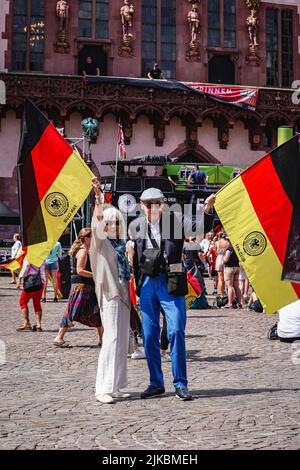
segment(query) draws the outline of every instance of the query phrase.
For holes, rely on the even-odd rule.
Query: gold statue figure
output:
[[[258,23],[258,19],[256,15],[256,10],[252,9],[246,21],[248,28],[249,38],[250,42],[249,46],[252,47],[257,47],[258,45],[257,39]]]
[[[192,9],[188,14],[188,21],[190,26],[191,36],[191,42],[194,43],[197,41],[197,35],[199,34],[200,30],[200,18],[198,12],[198,7],[197,3],[192,5]]]
[[[67,1],[65,0],[59,0],[56,5],[56,13],[59,19],[60,24],[59,29],[60,33],[62,31],[67,31],[68,26],[69,10],[69,6]]]
[[[121,7],[120,12],[122,25],[123,33],[123,38],[132,37],[132,19],[134,12],[134,7],[132,3],[131,4],[129,0],[124,0],[124,5]]]

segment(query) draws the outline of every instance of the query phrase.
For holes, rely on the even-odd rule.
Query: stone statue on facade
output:
[[[119,53],[122,55],[133,56],[133,43],[132,24],[132,20],[134,13],[134,7],[130,0],[124,0],[124,5],[120,8],[120,12],[122,27],[122,38],[121,45]]]
[[[134,13],[134,9],[133,4],[131,4],[129,0],[124,0],[124,5],[121,7],[120,12],[122,25],[123,33],[123,38],[129,36],[133,37],[132,36],[132,18]]]
[[[60,31],[67,31],[68,26],[69,10],[69,6],[67,1],[65,0],[60,0],[57,2],[56,9],[56,13],[60,23],[59,30]]]
[[[260,58],[258,52],[258,27],[259,23],[257,15],[260,5],[260,0],[246,0],[245,2],[247,7],[249,10],[249,15],[246,20],[247,27],[249,39],[249,48],[248,53],[246,57],[246,63],[253,63],[257,65],[260,63]]]
[[[56,15],[59,20],[59,30],[57,33],[57,41],[54,45],[55,52],[63,52],[61,53],[69,52],[70,46],[68,40],[68,33],[69,11],[69,3],[65,0],[59,0],[56,5]]]
[[[200,61],[200,44],[198,38],[200,31],[200,16],[198,12],[198,4],[193,2],[192,9],[188,12],[187,19],[189,24],[191,39],[189,43],[188,48],[186,55],[186,59],[189,61]]]
[[[257,47],[258,45],[257,39],[258,23],[258,19],[256,15],[256,10],[252,9],[246,21],[248,28],[249,38],[250,42],[249,46],[252,47]]]
[[[188,21],[190,26],[191,36],[191,42],[192,42],[196,43],[198,34],[200,31],[200,18],[198,12],[198,7],[197,3],[192,5],[192,9],[188,14]]]

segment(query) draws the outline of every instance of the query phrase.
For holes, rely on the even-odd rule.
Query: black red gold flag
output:
[[[300,157],[298,135],[266,155],[219,191],[217,195],[215,206],[219,217],[246,272],[253,287],[260,299],[267,313],[272,313],[300,298],[300,285],[296,281],[300,281],[299,244],[300,233],[299,229]]]
[[[91,187],[91,181],[93,174],[78,154],[65,140],[34,104],[29,100],[25,103],[22,132],[19,149],[18,167],[19,194],[21,213],[21,220],[23,239],[23,244],[27,249],[27,255],[28,261],[36,266],[40,266],[46,257],[89,194]]]
[[[22,252],[21,254],[16,256],[16,258],[12,258],[6,261],[5,263],[1,264],[0,263],[0,267],[11,271],[16,271],[22,268],[23,262],[26,255],[26,251],[22,250]]]

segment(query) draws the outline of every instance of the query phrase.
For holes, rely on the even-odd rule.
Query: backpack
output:
[[[251,310],[252,310],[258,313],[263,313],[263,308],[261,303],[258,298],[258,300],[256,300],[251,304],[250,309]]]
[[[228,304],[228,296],[226,295],[222,297],[221,296],[217,296],[216,301],[218,309],[219,308],[221,308]]]
[[[204,294],[203,293],[195,299],[191,304],[189,308],[191,310],[208,309],[209,307],[209,305],[206,298]]]
[[[43,285],[40,273],[40,268],[35,274],[31,274],[24,277],[23,282],[23,288],[26,293],[29,293],[39,291],[43,288]]]

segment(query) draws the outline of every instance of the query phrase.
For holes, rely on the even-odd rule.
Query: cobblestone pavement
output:
[[[170,363],[163,363],[167,394],[159,399],[139,400],[139,394],[148,384],[148,374],[145,360],[128,360],[129,372],[129,390],[134,396],[128,401],[120,401],[113,405],[104,405],[94,400],[94,385],[99,351],[96,332],[80,325],[68,334],[73,349],[58,349],[51,345],[67,301],[56,304],[46,303],[44,310],[44,333],[16,333],[15,328],[20,322],[17,291],[8,286],[9,278],[1,276],[0,281],[1,320],[0,351],[6,345],[6,363],[0,366],[0,449],[142,449],[153,450],[238,449],[296,449],[300,447],[300,346],[266,340],[267,331],[277,318],[243,311],[206,310],[190,312],[188,316],[187,337],[188,372],[191,390],[196,398],[191,402],[182,402],[174,398]]]

